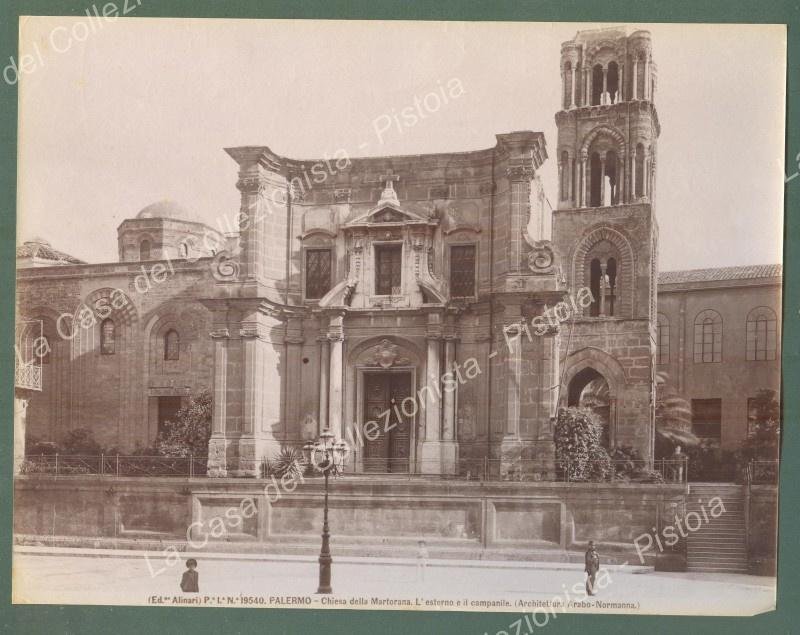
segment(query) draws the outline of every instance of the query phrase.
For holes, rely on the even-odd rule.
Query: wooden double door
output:
[[[413,397],[410,372],[387,371],[364,373],[364,425],[365,440],[363,460],[363,469],[367,472],[408,472],[411,446],[411,427],[414,417],[404,414],[402,406],[404,398]],[[417,407],[409,400],[406,404],[406,411],[412,414]],[[377,426],[370,424],[366,424],[373,420]]]

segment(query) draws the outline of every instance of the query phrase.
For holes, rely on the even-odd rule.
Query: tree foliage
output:
[[[655,430],[658,441],[662,441],[659,445],[669,447],[669,454],[676,445],[687,447],[699,446],[700,440],[692,431],[692,417],[691,406],[688,401],[679,396],[669,381],[669,375],[664,372],[658,372],[656,376],[656,391]]]
[[[160,432],[156,443],[159,453],[165,456],[185,457],[191,455],[203,456],[208,452],[208,444],[211,432],[212,406],[212,395],[207,389],[190,398],[188,404],[179,409],[173,421],[167,421]]]
[[[778,458],[780,445],[780,424],[781,420],[780,405],[776,392],[768,389],[762,389],[757,392],[752,405],[752,410],[749,414],[749,433],[746,439],[742,442],[739,452],[742,459],[748,461],[752,459],[761,460],[773,460]]]

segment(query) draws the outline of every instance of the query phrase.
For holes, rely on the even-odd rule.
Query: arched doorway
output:
[[[611,443],[610,435],[611,401],[609,385],[605,377],[593,368],[586,367],[575,375],[570,382],[568,388],[568,406],[588,408],[594,412],[602,429],[602,437],[601,442],[604,447],[609,448]]]

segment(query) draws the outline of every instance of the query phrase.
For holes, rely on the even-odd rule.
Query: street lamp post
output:
[[[342,473],[348,450],[347,444],[343,441],[336,442],[333,434],[329,431],[323,431],[316,442],[309,442],[303,448],[307,459],[314,469],[322,473],[324,477],[324,497],[322,543],[319,558],[319,579],[318,594],[332,594],[331,579],[331,569],[332,559],[330,551],[330,537],[328,513],[329,476]]]

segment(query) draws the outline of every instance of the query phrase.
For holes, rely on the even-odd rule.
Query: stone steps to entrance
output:
[[[690,484],[685,513],[693,512],[700,516],[702,524],[694,531],[689,532],[687,540],[687,571],[739,573],[748,571],[744,500],[741,486],[734,484],[705,484]],[[719,517],[712,517],[711,510],[720,503],[716,499],[721,500],[725,510]]]

